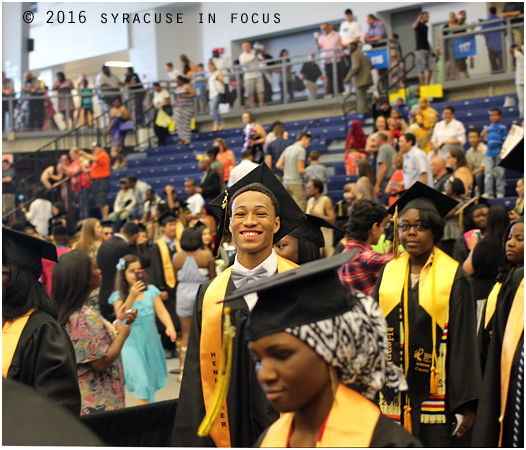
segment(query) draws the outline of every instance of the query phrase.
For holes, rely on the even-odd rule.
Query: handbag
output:
[[[300,91],[304,91],[306,88],[303,82],[299,76],[297,75],[295,75],[294,82],[294,90],[300,92]]]
[[[167,115],[172,116],[173,112],[173,110],[171,104],[170,105],[166,105],[162,106],[162,108]]]
[[[128,121],[120,124],[120,130],[123,131],[129,131],[133,130],[134,126],[134,122],[132,121]]]
[[[168,128],[168,127],[172,121],[171,117],[165,112],[163,108],[160,108],[157,113],[156,117],[155,124],[156,125],[163,128]]]

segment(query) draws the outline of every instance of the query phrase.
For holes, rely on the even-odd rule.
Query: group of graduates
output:
[[[524,308],[523,267],[516,267],[503,282],[492,303],[488,302],[483,331],[493,331],[486,335],[487,354],[483,377],[477,339],[477,314],[472,282],[459,264],[436,246],[445,232],[443,218],[458,202],[418,182],[408,189],[389,210],[394,222],[394,260],[383,267],[372,298],[341,285],[336,269],[354,258],[352,252],[299,264],[277,255],[273,245],[302,227],[297,239],[316,243],[321,224],[306,217],[264,163],[210,202],[218,219],[215,251],[227,229],[237,250],[233,264],[211,281],[201,285],[196,298],[172,439],[172,446],[263,447],[305,447],[462,446],[523,446],[523,348]],[[16,248],[3,246],[3,271],[25,262],[14,256]],[[502,162],[517,167],[516,156],[523,161],[523,142]],[[171,259],[159,249],[162,266]],[[398,255],[399,242],[405,251]]]

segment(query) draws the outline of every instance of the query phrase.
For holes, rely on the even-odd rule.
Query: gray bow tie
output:
[[[263,267],[259,267],[250,273],[246,273],[246,272],[239,269],[233,267],[231,271],[231,278],[235,285],[237,289],[238,289],[245,285],[246,283],[259,280],[260,279],[267,278],[267,270]]]

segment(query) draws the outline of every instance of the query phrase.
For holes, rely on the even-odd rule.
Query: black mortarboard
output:
[[[279,206],[280,228],[274,236],[274,244],[306,220],[305,214],[301,210],[295,201],[285,189],[282,184],[264,162],[232,186],[227,189],[213,200],[209,204],[219,221],[214,250],[217,257],[217,253],[229,215],[230,202],[235,193],[240,189],[252,183],[259,183],[268,189],[276,196]]]
[[[157,221],[160,226],[165,226],[167,223],[176,221],[178,219],[177,218],[172,212],[168,211],[162,215]]]
[[[438,213],[441,217],[445,217],[459,202],[422,183],[418,181],[405,191],[405,193],[386,211],[393,216],[397,205],[399,215],[403,210],[412,208],[419,209],[427,209]]]
[[[36,228],[31,222],[27,221],[24,224],[24,230],[33,229],[31,230],[36,231]]]
[[[321,230],[322,227],[335,229],[341,231],[340,229],[331,224],[323,218],[309,214],[305,214],[307,220],[290,232],[289,235],[297,238],[306,240],[321,248],[325,247],[325,242],[323,234]]]
[[[40,278],[42,271],[42,259],[45,259],[57,262],[57,254],[55,245],[47,241],[2,226],[2,259],[3,263],[13,264],[25,268],[35,275],[36,278]]]
[[[113,228],[115,223],[109,220],[101,220],[100,223],[103,228],[105,227],[109,227]]]
[[[279,332],[287,328],[314,322],[339,315],[350,309],[353,297],[350,290],[341,284],[337,271],[340,266],[349,262],[353,256],[349,251],[326,259],[309,262],[295,269],[250,283],[234,292],[224,300],[227,302],[257,291],[258,300],[251,312],[247,328],[249,340],[253,341],[267,335]]]
[[[506,169],[519,172],[524,173],[524,138],[522,138],[516,145],[505,153],[502,158],[498,165]]]
[[[147,231],[146,226],[142,223],[138,222],[140,223],[137,223],[138,229],[139,227],[139,232],[145,232]]]

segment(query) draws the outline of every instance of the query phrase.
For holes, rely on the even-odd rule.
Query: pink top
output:
[[[328,35],[322,34],[318,39],[318,44],[321,50],[326,50],[336,48],[338,48],[341,37],[338,32],[332,31]],[[324,64],[331,64],[334,51],[326,51],[322,53],[322,57],[328,58],[324,60]],[[340,58],[338,58],[336,62],[340,62]],[[338,54],[342,54],[339,51]]]

